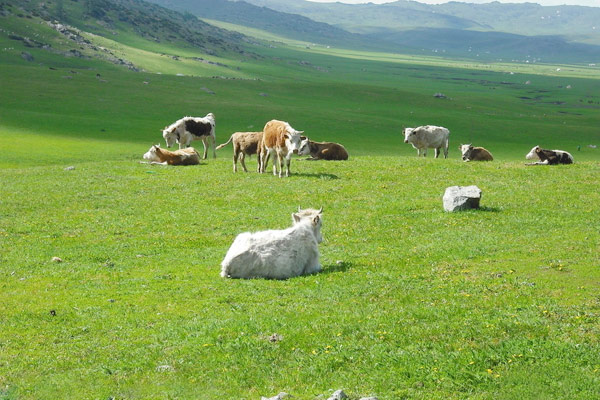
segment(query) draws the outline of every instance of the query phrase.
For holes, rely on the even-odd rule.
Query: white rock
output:
[[[447,187],[443,197],[443,204],[445,211],[451,212],[474,208],[479,208],[479,204],[482,192],[476,185],[462,187],[458,186]]]
[[[348,398],[346,394],[341,389],[334,392],[331,397],[328,398],[328,400],[341,400],[346,399]]]

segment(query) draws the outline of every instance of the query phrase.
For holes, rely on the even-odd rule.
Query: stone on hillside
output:
[[[328,398],[328,400],[341,400],[346,399],[348,398],[346,394],[341,389],[334,392],[331,397]]]
[[[359,400],[378,400],[378,398],[376,397],[364,397]]]
[[[34,61],[34,57],[28,52],[24,51],[22,52],[21,53],[21,57],[25,60],[29,62],[33,62]]]
[[[451,212],[475,208],[479,208],[479,204],[482,192],[476,185],[462,187],[458,186],[447,187],[443,197],[443,204],[445,211]]]

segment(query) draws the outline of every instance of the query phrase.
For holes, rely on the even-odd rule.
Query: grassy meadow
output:
[[[600,78],[582,67],[562,68],[563,76],[552,66],[516,66],[512,75],[504,66],[464,67],[459,61],[374,59],[368,54],[349,57],[282,45],[255,48],[256,60],[232,59],[215,75],[214,65],[182,63],[185,76],[176,76],[179,64],[153,51],[151,42],[133,56],[146,72],[132,72],[92,59],[66,59],[39,49],[22,48],[0,35],[0,346],[0,399],[258,399],[284,391],[304,400],[326,397],[341,388],[354,400],[371,395],[383,399],[597,399],[600,395],[600,153],[587,145],[600,142]],[[285,119],[313,139],[342,142],[351,154],[348,162],[308,162],[293,158],[291,178],[231,172],[231,147],[195,167],[176,168],[139,164],[150,145],[163,141],[158,130],[184,115],[204,115],[209,111],[217,116],[217,142],[223,143],[233,131],[259,130],[269,118]],[[288,227],[296,207],[324,207],[322,273],[287,281],[220,279],[220,261],[239,232]],[[415,149],[402,142],[401,127],[435,123],[451,129],[450,159],[417,158]],[[477,184],[483,191],[481,210],[450,214],[443,211],[441,198],[447,186]],[[577,163],[569,166],[527,167],[523,156],[535,145],[571,151]],[[489,149],[497,159],[490,163],[461,163],[456,146],[470,141]],[[19,57],[25,49],[37,58],[32,64]],[[257,164],[254,158],[246,163],[252,172]],[[447,99],[432,97],[440,91]]]

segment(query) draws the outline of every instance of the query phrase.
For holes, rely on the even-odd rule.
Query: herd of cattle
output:
[[[213,158],[218,150],[233,142],[233,171],[237,172],[238,159],[246,173],[245,156],[258,155],[258,173],[264,173],[269,159],[273,153],[273,173],[281,178],[285,164],[287,177],[290,173],[291,154],[310,155],[309,160],[348,160],[348,153],[343,146],[336,143],[311,141],[287,122],[276,120],[268,121],[261,132],[237,132],[232,134],[228,141],[216,147],[215,116],[210,112],[204,118],[184,117],[163,129],[163,137],[168,148],[178,143],[180,149],[172,152],[155,145],[142,157],[150,162],[165,165],[190,165],[199,164],[200,156],[194,148],[188,147],[193,140],[202,140],[204,147],[203,159],[207,158],[208,148],[212,146]],[[322,240],[321,232],[323,208],[317,210],[311,209],[299,210],[292,214],[293,227],[282,230],[269,230],[251,233],[245,232],[237,235],[221,264],[221,276],[228,278],[254,278],[285,279],[296,276],[315,273],[321,270],[318,245]],[[449,144],[449,130],[443,127],[427,125],[414,128],[404,128],[404,143],[410,143],[417,151],[417,155],[425,157],[429,148],[434,148],[436,159],[442,152],[447,159]],[[573,164],[573,157],[567,152],[559,150],[548,150],[535,146],[525,157],[530,160],[539,159],[529,165]],[[493,155],[484,148],[465,144],[459,146],[463,161],[493,161]]]
[[[216,157],[216,151],[233,142],[233,171],[237,172],[238,160],[247,173],[244,157],[256,154],[258,159],[257,172],[264,173],[271,155],[273,154],[273,174],[281,177],[285,165],[285,175],[289,177],[291,154],[308,155],[308,160],[348,160],[348,152],[341,144],[329,142],[315,142],[303,135],[303,131],[296,130],[287,122],[276,120],[268,121],[261,132],[234,132],[226,143],[216,146],[215,123],[215,115],[210,113],[203,117],[191,117],[187,116],[176,121],[162,130],[164,140],[168,148],[178,143],[179,150],[171,151],[162,148],[158,145],[153,145],[143,158],[154,164],[173,165],[194,165],[200,163],[200,156],[194,148],[188,147],[193,140],[201,140],[204,147],[203,159],[207,159],[208,149],[212,147],[213,157]],[[436,159],[442,150],[446,159],[448,155],[450,130],[443,127],[427,125],[414,128],[403,128],[404,142],[409,143],[417,150],[417,155],[425,157],[429,148],[434,148]],[[573,160],[572,154],[561,150],[547,150],[536,146],[526,155],[526,159],[538,160],[527,165],[572,164]],[[459,148],[463,161],[492,161],[494,156],[484,147],[475,147],[470,144],[461,144]]]

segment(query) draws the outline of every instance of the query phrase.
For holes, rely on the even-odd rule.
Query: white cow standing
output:
[[[448,157],[449,137],[450,132],[447,128],[436,126],[427,125],[414,128],[404,128],[403,132],[405,138],[404,143],[411,143],[412,145],[417,151],[418,156],[426,156],[428,148],[435,148],[435,158],[439,157],[441,147],[444,151],[444,158]]]
[[[293,226],[283,230],[270,230],[252,233],[246,232],[238,235],[229,249],[222,263],[221,276],[233,278],[255,278],[286,279],[296,276],[314,273],[320,271],[318,243],[322,242],[321,228],[322,224],[322,208],[318,210],[311,209],[299,210],[292,214]]]

